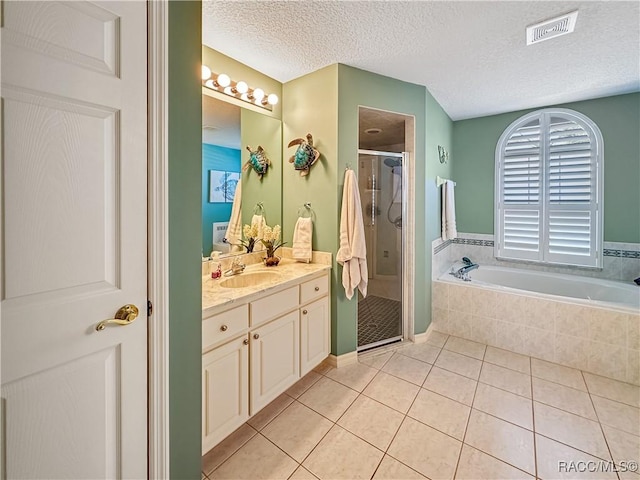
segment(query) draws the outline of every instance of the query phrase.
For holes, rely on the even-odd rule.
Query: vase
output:
[[[280,260],[280,257],[276,256],[272,256],[268,257],[263,258],[264,265],[269,267],[272,266],[277,266]]]

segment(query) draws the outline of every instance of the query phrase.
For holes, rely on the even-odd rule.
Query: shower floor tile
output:
[[[369,295],[365,298],[358,301],[358,347],[372,344],[379,341],[398,336],[402,334],[401,325],[402,325],[401,316],[401,302],[373,295]]]
[[[636,387],[528,357],[489,349],[482,359],[477,358],[486,346],[479,344],[454,355],[447,346],[463,345],[460,339],[437,333],[438,343],[393,345],[378,353],[374,350],[360,355],[359,364],[338,368],[317,368],[276,400],[251,422],[256,428],[245,424],[203,457],[202,479],[241,478],[395,479],[400,478],[498,479],[617,478],[609,461],[621,465],[639,461],[640,432],[637,428],[640,411],[635,400]],[[463,354],[473,366],[481,364],[479,380],[460,375],[460,358]],[[580,477],[566,467],[587,462],[603,470]],[[619,478],[640,480],[636,473],[621,472]],[[422,347],[429,351],[426,357],[421,354]],[[589,389],[583,388],[585,377]]]

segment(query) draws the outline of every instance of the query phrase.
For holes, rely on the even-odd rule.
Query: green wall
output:
[[[265,217],[268,225],[273,226],[282,222],[282,129],[281,120],[242,108],[241,113],[241,163],[242,167],[249,160],[249,152],[245,149],[248,144],[255,150],[260,144],[271,161],[271,165],[266,174],[261,179],[251,167],[241,173],[242,185],[242,224],[250,224],[257,202],[263,203]]]
[[[575,110],[586,115],[597,124],[602,133],[604,141],[604,240],[618,242],[640,242],[640,93],[622,95],[564,104],[555,106]],[[536,109],[515,112],[454,122],[453,134],[454,144],[452,154],[453,162],[453,178],[457,183],[456,193],[457,227],[460,232],[493,234],[495,150],[498,139],[507,126],[521,116]]]
[[[202,247],[201,230],[201,167],[202,163],[200,66],[201,62],[201,1],[170,1],[169,6],[169,63],[168,96],[169,136],[168,141],[169,163],[168,169],[169,209],[169,358],[170,475],[171,479],[201,479],[201,472],[201,278],[200,251]]]

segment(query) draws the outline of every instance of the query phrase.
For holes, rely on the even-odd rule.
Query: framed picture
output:
[[[239,172],[228,172],[216,170],[209,170],[209,203],[232,203],[234,198],[236,187],[240,179]]]

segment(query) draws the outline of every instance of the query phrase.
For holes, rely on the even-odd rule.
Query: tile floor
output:
[[[402,334],[401,302],[395,300],[372,295],[369,295],[365,298],[361,298],[359,293],[358,310],[358,347],[365,346],[383,340],[389,339]]]
[[[362,355],[357,364],[335,369],[324,364],[320,365],[203,457],[203,479],[536,479],[605,479],[640,480],[638,472],[611,472],[611,463],[640,462],[640,387],[635,386],[433,331],[427,343],[405,345],[385,351]]]

